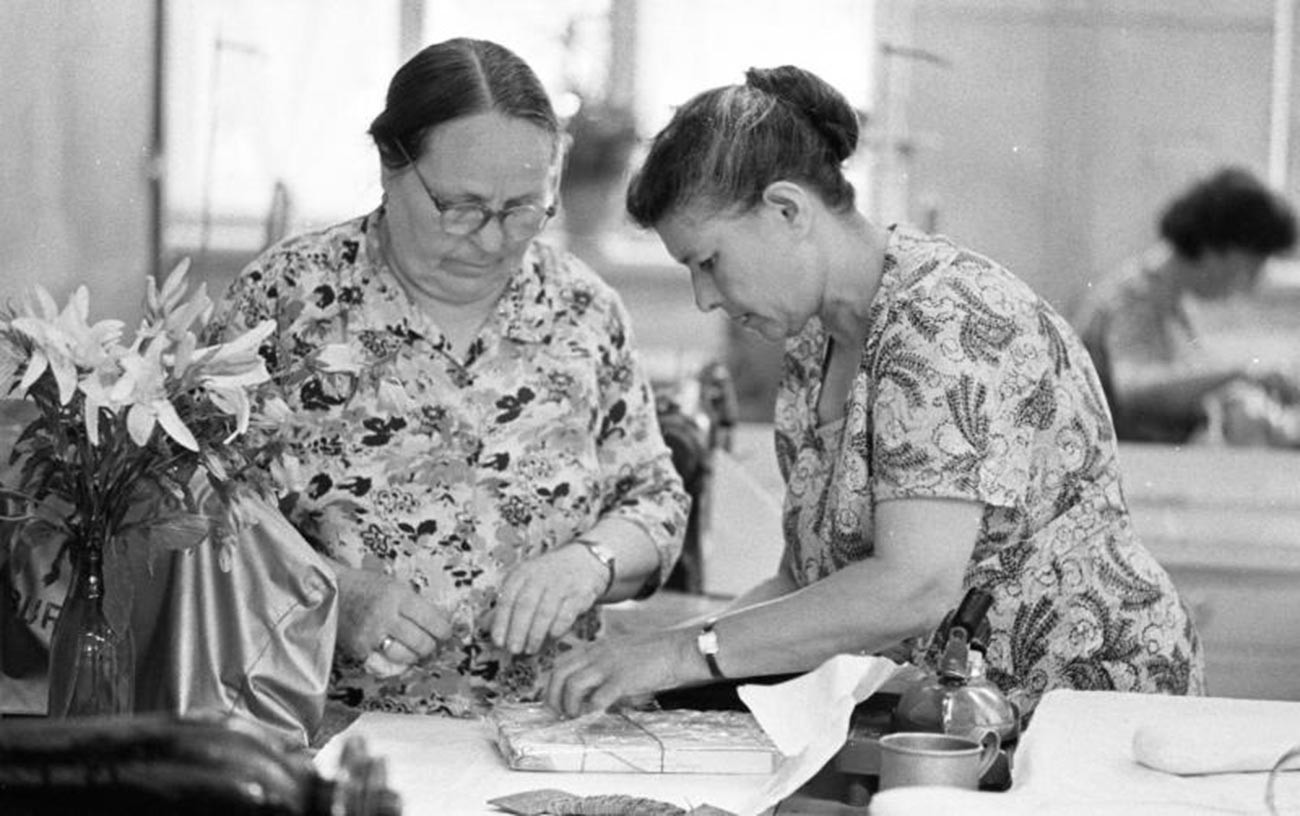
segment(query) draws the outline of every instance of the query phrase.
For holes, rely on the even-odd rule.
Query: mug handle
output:
[[[979,776],[982,779],[992,766],[998,757],[1000,748],[1000,737],[997,731],[992,729],[978,729],[971,732],[969,736],[981,745],[981,754]]]

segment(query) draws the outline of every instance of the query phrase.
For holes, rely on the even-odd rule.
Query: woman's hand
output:
[[[519,564],[507,575],[500,589],[491,632],[493,643],[515,654],[537,652],[547,637],[559,637],[568,632],[578,617],[595,605],[609,585],[609,569],[582,544],[569,544]]]
[[[544,694],[544,701],[562,715],[573,717],[595,711],[603,711],[621,700],[694,683],[708,679],[707,667],[695,647],[696,628],[680,628],[638,634],[579,645],[558,657]]]
[[[367,668],[377,675],[397,674],[437,651],[439,641],[451,636],[451,625],[444,613],[435,605],[415,591],[408,582],[388,575],[334,563],[340,590],[340,602],[337,644],[344,657],[366,661]]]
[[[1244,378],[1260,387],[1281,404],[1292,404],[1300,401],[1300,376],[1290,367],[1256,360],[1252,360],[1245,368],[1243,374]]]

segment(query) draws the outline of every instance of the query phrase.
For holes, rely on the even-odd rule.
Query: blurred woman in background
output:
[[[1300,382],[1285,371],[1256,360],[1225,359],[1212,348],[1189,300],[1218,301],[1255,289],[1268,258],[1292,250],[1296,241],[1295,217],[1289,204],[1245,169],[1228,167],[1197,181],[1168,204],[1158,221],[1161,244],[1128,263],[1086,300],[1078,321],[1081,336],[1093,358],[1112,411],[1117,434],[1123,440],[1184,444],[1207,426],[1208,408],[1225,398],[1240,401],[1249,392],[1284,405],[1300,399]],[[1250,392],[1223,389],[1238,385],[1250,387]],[[1300,426],[1293,442],[1300,444]]]

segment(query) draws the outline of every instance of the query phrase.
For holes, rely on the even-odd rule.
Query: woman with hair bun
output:
[[[1121,486],[1113,427],[1089,356],[1065,320],[1003,266],[971,250],[902,225],[878,226],[858,211],[842,165],[855,151],[859,134],[856,112],[836,90],[807,70],[787,66],[747,72],[745,83],[708,90],[685,103],[656,137],[627,194],[627,208],[638,225],[654,229],[671,255],[688,269],[699,309],[720,309],[742,326],[785,346],[775,421],[776,454],[785,481],[784,554],[773,576],[740,597],[716,620],[577,647],[559,658],[545,696],[553,707],[572,716],[648,692],[738,678],[807,671],[837,653],[908,653],[973,586],[993,594],[986,658],[991,679],[1032,707],[1046,690],[1063,688],[1203,694],[1202,654],[1196,630],[1173,584],[1133,531]]]

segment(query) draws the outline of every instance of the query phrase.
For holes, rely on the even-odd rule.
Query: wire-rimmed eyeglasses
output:
[[[439,226],[445,232],[451,235],[466,237],[476,234],[494,219],[498,221],[506,239],[513,243],[528,240],[538,235],[558,209],[553,203],[545,208],[534,204],[523,204],[495,210],[476,202],[444,203],[432,190],[403,146],[398,142],[398,148],[406,159],[439,215]]]

